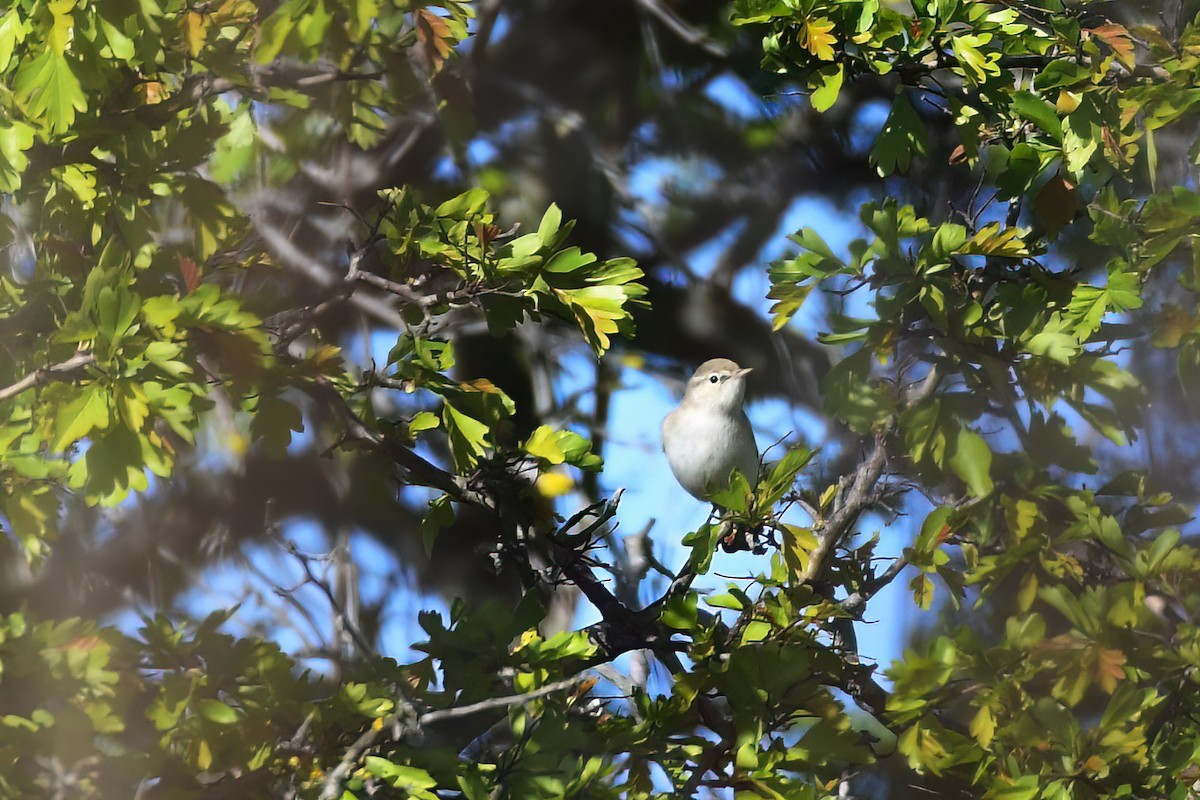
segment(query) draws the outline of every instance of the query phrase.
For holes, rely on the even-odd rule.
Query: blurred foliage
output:
[[[562,5],[340,0],[187,4],[170,0],[18,0],[0,14],[0,240],[5,246],[0,292],[0,498],[9,589],[0,634],[0,786],[7,797],[632,797],[732,792],[747,797],[883,796],[901,786],[986,798],[1192,797],[1200,771],[1195,684],[1200,666],[1200,564],[1187,507],[1164,489],[1166,471],[1134,443],[1152,429],[1150,396],[1195,398],[1200,372],[1196,182],[1200,20],[1103,3],[837,0],[744,0],[679,9],[659,0],[590,8],[573,24]],[[656,370],[724,346],[741,361],[821,378],[821,401],[784,380],[764,389],[833,419],[828,453],[796,441],[720,495],[723,516],[681,538],[690,557],[647,604],[649,560],[612,535],[620,498],[599,491],[615,356]],[[92,620],[145,594],[177,594],[239,537],[293,556],[335,621],[337,645],[307,654],[332,665],[323,673],[264,635],[222,633],[234,610],[191,622],[147,616],[136,635]],[[413,663],[388,658],[358,598],[344,540],[326,557],[302,552],[279,531],[290,518],[318,518],[329,530],[368,529],[402,556],[423,550],[429,570],[467,574],[447,615],[423,611]],[[796,174],[819,177],[838,162],[845,179],[826,189],[841,204],[859,188],[858,237],[841,254],[809,226],[759,276],[771,307],[768,321],[742,307],[728,287],[755,264],[794,195]],[[849,634],[878,592],[904,574],[916,608],[943,612],[879,683]],[[685,165],[665,186],[656,227],[640,229],[620,154],[644,150]],[[761,555],[761,573],[709,595],[691,585],[742,534]],[[778,112],[737,119],[715,103],[680,103],[720,73]],[[900,560],[878,558],[866,522],[897,507],[920,513]],[[619,19],[643,31],[646,56],[606,41],[604,69],[586,71],[585,32]],[[568,377],[567,355],[600,361],[586,402],[556,406],[543,389]],[[729,235],[703,280],[676,255]],[[809,343],[792,319],[818,301],[829,330]],[[147,588],[127,576],[163,555],[175,573]],[[1130,352],[1174,358],[1176,374],[1151,379]],[[661,687],[626,666],[630,652],[666,668]],[[586,600],[599,621],[577,630],[560,613]],[[511,579],[517,589],[473,579],[469,568]],[[561,25],[562,37],[527,38],[539,23]],[[810,97],[802,114],[780,99],[799,90]],[[882,114],[862,147],[863,111]],[[348,354],[386,341],[387,358]],[[273,586],[311,619],[294,587]],[[480,167],[478,146],[509,151]]]

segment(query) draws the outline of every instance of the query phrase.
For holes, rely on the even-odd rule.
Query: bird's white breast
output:
[[[678,482],[693,496],[705,499],[710,490],[726,486],[733,468],[738,468],[752,485],[756,482],[758,455],[751,427],[745,414],[740,409],[734,415],[695,408],[685,404],[667,416],[663,424],[663,443],[667,460]]]

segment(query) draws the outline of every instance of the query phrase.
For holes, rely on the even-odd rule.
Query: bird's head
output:
[[[723,357],[703,362],[688,382],[683,403],[729,413],[739,410],[743,404],[746,388],[745,379],[752,368],[740,368],[737,363]]]

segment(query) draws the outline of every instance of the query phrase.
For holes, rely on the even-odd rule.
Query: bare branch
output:
[[[307,277],[322,288],[335,289],[344,279],[326,265],[297,247],[286,233],[257,216],[255,222],[256,230],[280,261]],[[385,301],[367,295],[351,294],[347,300],[368,315],[393,328],[402,329],[406,326],[403,317]]]
[[[857,591],[848,596],[841,604],[842,608],[854,617],[858,616],[867,602],[876,594],[896,579],[909,564],[907,557],[901,556],[894,560],[884,572],[867,582]]]
[[[344,630],[348,632],[352,641],[362,656],[368,658],[375,654],[372,647],[335,595],[328,582],[318,577],[313,571],[310,557],[300,551],[292,542],[281,538],[284,548],[299,562],[306,576],[306,583],[316,586],[323,593],[333,612],[338,623]]]
[[[491,698],[464,706],[436,710],[424,713],[418,718],[418,725],[423,727],[447,720],[464,717],[492,710],[526,703],[534,699],[576,686],[588,679],[584,674],[578,674],[568,678],[556,681],[526,693]]]
[[[817,547],[811,552],[809,563],[800,577],[800,582],[811,582],[818,579],[824,569],[827,556],[845,537],[861,512],[869,506],[873,499],[886,462],[886,432],[881,431],[876,434],[874,445],[865,460],[861,463],[850,481],[849,490],[828,519],[817,523],[813,530],[818,539]]]
[[[691,26],[658,0],[637,0],[637,4],[654,16],[678,37],[689,44],[699,47],[717,58],[725,58],[728,54],[726,48],[719,43],[713,40],[703,32]]]
[[[55,380],[64,380],[74,373],[95,363],[95,357],[89,352],[80,352],[65,361],[36,370],[9,386],[0,390],[0,402],[8,400],[31,388],[45,384]]]
[[[818,545],[811,554],[809,563],[800,578],[802,582],[814,582],[820,580],[828,554],[842,542],[862,512],[878,499],[879,485],[887,459],[887,439],[896,423],[896,417],[891,417],[876,433],[872,448],[853,474],[842,478],[833,513],[827,519],[818,521],[813,530],[818,539]],[[940,381],[940,372],[936,364],[931,366],[924,378],[905,395],[904,406],[909,408],[926,399],[935,391]]]

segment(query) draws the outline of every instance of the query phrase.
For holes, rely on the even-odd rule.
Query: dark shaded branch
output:
[[[324,382],[316,382],[304,388],[309,395],[336,414],[342,422],[346,439],[365,445],[384,454],[399,466],[419,479],[425,485],[441,490],[456,500],[493,509],[493,504],[484,494],[468,488],[455,476],[426,460],[401,443],[369,428],[362,422],[339,393]]]
[[[727,56],[727,50],[724,46],[708,37],[705,33],[691,26],[658,0],[637,0],[637,4],[655,17],[666,27],[682,40],[692,45],[700,47],[714,57],[723,58]]]

